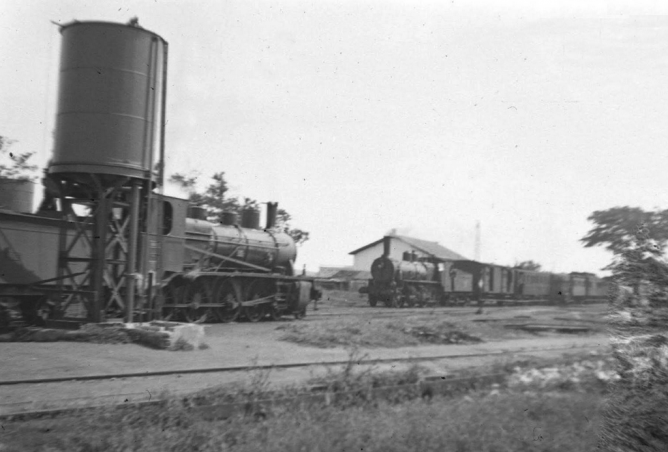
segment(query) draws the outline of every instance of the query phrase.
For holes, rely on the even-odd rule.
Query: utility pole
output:
[[[480,261],[481,257],[481,232],[480,221],[478,220],[476,224],[475,241],[474,260],[479,261]]]

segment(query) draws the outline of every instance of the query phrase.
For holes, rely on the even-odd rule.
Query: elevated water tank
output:
[[[163,84],[165,80],[167,43],[158,35],[140,27],[106,22],[76,22],[61,27],[62,43],[54,155],[50,167],[51,174],[89,173],[149,179],[160,140]]]

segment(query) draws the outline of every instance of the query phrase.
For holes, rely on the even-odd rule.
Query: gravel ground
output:
[[[309,323],[317,320],[294,321],[286,320],[281,322],[243,323],[207,326],[206,339],[209,349],[186,352],[174,352],[148,349],[134,344],[42,343],[0,343],[0,354],[3,358],[3,364],[0,368],[0,381],[56,377],[73,377],[87,375],[234,366],[299,362],[346,361],[350,353],[342,347],[327,349],[308,347],[278,340],[283,333],[278,326],[290,323]],[[139,401],[153,399],[165,392],[183,393],[248,379],[247,371],[221,374],[176,375],[148,378],[128,378],[113,380],[82,382],[72,381],[53,384],[0,386],[0,413],[9,413],[42,408],[90,404],[93,396],[105,402]],[[536,352],[531,349],[549,347],[598,346],[604,351],[609,343],[606,335],[575,336],[565,335],[550,337],[531,337],[507,341],[468,345],[429,345],[388,349],[359,349],[363,356],[380,359],[489,353],[513,351],[519,356],[554,357],[564,352]],[[499,357],[445,359],[423,362],[430,372],[440,374],[498,362]],[[274,370],[271,374],[272,383],[283,384],[306,380],[325,369],[321,366],[297,369]],[[554,315],[554,310],[538,309],[515,309],[505,308],[502,315],[530,315],[536,318]],[[376,367],[382,369],[392,369],[404,365],[396,363]],[[475,318],[472,309],[467,316]]]

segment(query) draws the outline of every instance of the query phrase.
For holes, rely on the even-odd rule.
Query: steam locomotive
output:
[[[319,296],[312,279],[294,275],[296,247],[292,237],[273,226],[276,204],[269,203],[267,228],[259,228],[259,213],[255,210],[243,211],[240,225],[234,214],[227,214],[224,219],[227,224],[210,222],[204,219],[202,209],[188,204],[186,200],[161,195],[158,199],[167,213],[164,217],[160,233],[145,236],[145,242],[153,245],[154,259],[158,258],[164,271],[161,281],[138,280],[138,294],[147,301],[134,315],[184,321],[230,322],[240,317],[256,322],[264,317],[275,319],[284,314],[292,314],[299,318],[304,316],[307,304]],[[0,322],[6,324],[42,324],[46,319],[78,318],[85,308],[76,296],[76,284],[60,285],[57,279],[60,243],[62,239],[75,246],[69,251],[70,259],[79,260],[71,270],[72,274],[85,273],[86,258],[91,252],[90,242],[84,240],[73,241],[79,231],[75,222],[60,218],[59,211],[40,211],[35,214],[0,209]],[[105,315],[113,317],[123,314],[114,303],[108,303]],[[114,300],[113,287],[104,287],[105,297]],[[127,287],[116,287],[116,298],[123,295]]]
[[[168,44],[162,37],[137,25],[136,21],[127,24],[76,21],[61,26],[62,44],[54,149],[44,181],[44,201],[36,213],[30,213],[34,186],[30,181],[0,180],[0,325],[48,323],[67,327],[70,323],[99,322],[121,315],[127,322],[159,318],[193,322],[229,322],[242,317],[252,322],[287,314],[303,317],[309,302],[320,297],[312,278],[295,275],[296,243],[276,226],[277,203],[268,203],[265,228],[259,227],[260,212],[250,209],[242,211],[240,220],[232,212],[223,213],[221,223],[207,221],[203,208],[163,194],[164,179]]]
[[[443,306],[465,304],[472,302],[481,304],[487,301],[493,301],[502,304],[507,301],[516,300],[539,300],[556,304],[605,300],[608,294],[609,283],[593,274],[573,272],[569,274],[560,274],[505,267],[499,265],[468,260],[442,260],[426,258],[417,259],[408,252],[403,261],[389,257],[389,242],[386,236],[385,253],[373,261],[371,268],[371,277],[367,289],[369,304],[375,307],[379,302],[389,307],[437,305]]]

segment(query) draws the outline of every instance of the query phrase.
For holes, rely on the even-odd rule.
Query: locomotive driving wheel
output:
[[[406,300],[406,303],[408,307],[413,307],[415,304],[416,299],[415,295],[415,288],[414,288],[410,286],[406,286],[403,294],[402,294],[404,299]]]
[[[182,314],[186,322],[193,323],[202,323],[206,321],[211,321],[215,320],[214,309],[200,305],[212,304],[211,286],[209,282],[203,279],[198,279],[185,287],[184,303],[190,305],[182,310]]]
[[[247,292],[246,301],[250,301],[268,297],[272,294],[269,285],[265,280],[257,279],[250,283]],[[244,316],[251,322],[255,323],[262,319],[268,312],[271,307],[268,302],[249,306],[244,306]]]
[[[222,279],[216,283],[213,293],[213,302],[221,306],[213,309],[218,321],[225,323],[231,322],[237,319],[241,309],[240,297],[238,295],[238,289],[232,279]]]
[[[169,321],[174,318],[178,317],[177,310],[175,306],[179,301],[181,297],[182,287],[177,286],[174,282],[170,282],[162,289],[163,297],[162,316],[163,320]]]

